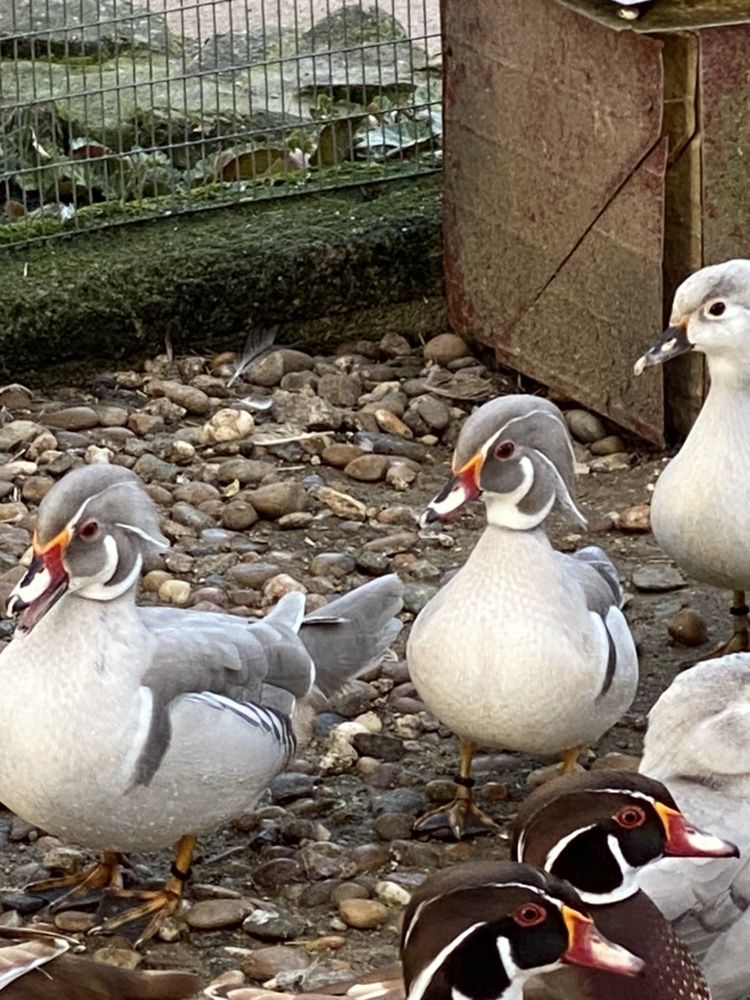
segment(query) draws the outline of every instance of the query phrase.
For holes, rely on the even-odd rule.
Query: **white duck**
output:
[[[680,807],[694,821],[739,845],[741,859],[700,860],[666,859],[643,871],[638,883],[656,903],[700,961],[715,1000],[739,1000],[750,995],[750,655],[736,654],[702,663],[677,676],[651,710],[640,771],[665,783]]]
[[[137,608],[135,595],[145,550],[165,545],[152,504],[135,473],[117,466],[91,465],[70,472],[47,493],[39,506],[33,561],[8,605],[20,617],[14,638],[1,654],[0,717],[0,800],[25,819],[58,836],[103,852],[100,863],[84,873],[57,881],[73,893],[116,884],[120,852],[151,851],[178,842],[171,876],[162,890],[124,893],[140,905],[104,923],[107,930],[143,917],[149,921],[140,941],[154,934],[164,916],[177,908],[198,834],[213,829],[251,807],[294,752],[293,711],[316,687],[328,694],[384,653],[400,629],[401,583],[393,576],[379,578],[305,617],[303,594],[288,593],[262,621],[174,608]]]
[[[469,417],[460,433],[453,459],[454,476],[427,508],[426,521],[451,515],[467,501],[481,496],[486,506],[487,527],[467,561],[420,613],[413,626],[406,651],[411,678],[427,707],[461,738],[461,761],[458,798],[447,807],[427,814],[416,826],[425,830],[446,820],[458,838],[470,814],[486,824],[493,823],[472,801],[470,769],[477,743],[543,755],[563,753],[566,769],[573,768],[580,748],[597,740],[629,708],[637,688],[637,656],[628,626],[620,609],[621,593],[616,571],[604,552],[591,546],[569,556],[552,548],[544,529],[544,522],[554,506],[584,522],[571,495],[575,458],[563,415],[552,403],[534,396],[514,395],[488,402]]]
[[[651,525],[657,542],[688,575],[701,582],[733,591],[734,635],[709,656],[750,650],[750,625],[745,592],[750,589],[750,433],[750,260],[734,260],[695,272],[676,290],[669,328],[635,366],[636,373],[694,349],[705,354],[711,383],[705,402],[683,446],[658,478],[651,503]]]

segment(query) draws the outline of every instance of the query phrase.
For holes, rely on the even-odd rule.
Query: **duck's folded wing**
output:
[[[586,593],[590,609],[604,615],[612,605],[621,606],[623,596],[618,573],[614,565],[604,551],[596,546],[587,546],[571,554],[561,554],[566,563],[566,571],[578,581]]]
[[[621,610],[622,594],[617,571],[605,553],[598,547],[590,546],[571,554],[558,553],[563,562],[564,572],[571,586],[578,585],[583,592],[593,629],[593,636],[603,670],[599,697],[607,696],[617,676],[627,675],[634,679],[637,675],[637,655],[628,624]]]
[[[156,607],[139,609],[140,617],[153,637],[153,658],[142,679],[142,683],[170,700],[177,694],[204,691],[260,702],[264,685],[271,685],[287,692],[297,699],[310,692],[315,676],[315,668],[312,658],[297,634],[304,617],[304,595],[294,592],[285,595],[264,619],[244,619],[225,614]]]
[[[150,632],[150,657],[140,677],[140,748],[134,770],[133,785],[148,785],[159,767],[170,744],[172,729],[172,708],[179,699],[198,700],[206,710],[232,714],[253,730],[265,732],[282,757],[288,757],[295,744],[288,714],[297,698],[306,695],[311,689],[315,675],[314,662],[295,632],[303,619],[304,595],[292,593],[285,596],[265,619],[253,623],[218,614],[186,613],[175,614],[171,609],[142,609],[142,620]],[[280,708],[265,703],[269,690],[286,695],[287,703]]]
[[[402,625],[395,615],[401,606],[402,584],[393,574],[367,583],[307,617],[304,613],[304,594],[288,592],[264,618],[251,623],[228,615],[158,608],[140,608],[141,620],[149,634],[151,655],[140,675],[141,745],[135,767],[133,785],[148,784],[158,769],[169,746],[171,735],[171,708],[179,698],[199,699],[207,709],[233,714],[255,730],[265,730],[271,746],[281,759],[293,752],[294,740],[289,718],[296,699],[308,695],[316,683],[326,694],[366,667],[389,646]],[[273,694],[282,695],[282,704]]]

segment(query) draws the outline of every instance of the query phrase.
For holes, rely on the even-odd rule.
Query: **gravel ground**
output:
[[[341,347],[337,356],[313,357],[285,348],[264,359],[230,387],[231,357],[155,358],[138,371],[79,373],[71,383],[0,388],[0,613],[26,559],[37,503],[56,479],[81,462],[110,461],[136,468],[161,510],[172,551],[145,575],[142,600],[223,609],[242,616],[259,616],[288,588],[305,589],[310,607],[393,568],[406,582],[405,630],[392,657],[336,698],[315,718],[312,739],[254,812],[202,842],[183,913],[137,956],[125,939],[83,936],[95,922],[91,910],[69,911],[55,917],[57,927],[78,935],[88,951],[118,963],[195,969],[208,981],[221,975],[309,991],[336,975],[393,961],[400,911],[411,889],[436,867],[462,860],[504,856],[504,833],[458,842],[411,838],[412,817],[450,793],[457,741],[427,713],[411,685],[402,655],[408,624],[452,569],[463,563],[483,524],[480,506],[444,530],[420,532],[415,518],[447,476],[452,443],[472,401],[516,389],[518,380],[488,369],[450,334],[415,348],[391,334],[378,345],[357,340]],[[584,762],[634,765],[649,707],[692,650],[670,644],[667,626],[695,631],[705,619],[716,642],[728,624],[721,597],[686,586],[647,531],[649,489],[665,459],[617,437],[589,413],[572,409],[567,418],[579,441],[579,500],[592,519],[588,534],[555,525],[554,541],[565,549],[591,542],[604,546],[618,565],[628,592],[628,614],[642,654],[642,684],[634,707]],[[19,887],[51,870],[75,867],[87,856],[4,812],[0,814],[0,923],[15,926],[46,914]],[[479,801],[504,827],[546,761],[489,751],[476,760]],[[132,859],[140,874],[164,875],[170,862],[166,854]],[[357,719],[354,741],[341,741],[332,726]],[[1,621],[6,642],[13,623]]]

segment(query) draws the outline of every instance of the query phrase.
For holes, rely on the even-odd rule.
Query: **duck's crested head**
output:
[[[51,488],[41,501],[33,543],[33,560],[26,575],[14,589],[8,607],[11,612],[20,615],[19,625],[20,633],[29,632],[67,591],[97,601],[110,601],[135,588],[141,570],[144,551],[151,548],[165,548],[167,543],[160,530],[155,508],[138,477],[126,468],[104,464],[94,464],[73,470]]]
[[[601,770],[567,775],[553,780],[532,793],[519,810],[513,828],[512,856],[519,861],[534,864],[571,883],[589,905],[605,905],[627,899],[638,891],[638,873],[646,866],[664,857],[735,857],[739,854],[734,844],[690,826],[667,789],[662,783],[643,774]]]
[[[565,420],[559,409],[548,400],[528,395],[510,395],[484,404],[467,419],[459,435],[452,461],[453,475],[440,493],[430,502],[423,518],[424,522],[450,517],[469,500],[482,497],[486,503],[489,523],[517,530],[527,530],[540,526],[555,505],[585,525],[585,519],[574,501],[575,456]]]
[[[636,364],[635,370],[638,375],[645,367],[658,364],[694,349],[706,354],[713,376],[728,367],[732,370],[750,370],[750,260],[737,259],[700,269],[685,280],[675,292],[669,327],[649,350]]]
[[[431,877],[413,896],[404,915],[401,949],[407,1000],[451,1000],[459,995],[470,1000],[516,996],[527,978],[559,969],[564,964],[582,965],[633,976],[642,970],[643,963],[624,949],[604,939],[596,929],[584,904],[570,885],[531,866],[505,861],[460,865]]]

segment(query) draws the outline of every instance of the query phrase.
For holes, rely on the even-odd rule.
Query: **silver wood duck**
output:
[[[466,562],[418,615],[407,643],[407,662],[414,685],[430,710],[462,739],[459,798],[446,809],[427,814],[417,827],[425,830],[446,820],[457,837],[470,817],[488,825],[492,822],[473,802],[470,786],[471,759],[478,744],[543,755],[562,754],[568,769],[573,767],[581,746],[595,742],[630,707],[637,687],[638,665],[633,639],[621,609],[622,596],[616,570],[601,548],[587,547],[571,555],[554,550],[543,526],[553,507],[585,524],[573,498],[574,456],[564,417],[552,403],[533,396],[513,395],[487,403],[472,414],[462,428],[453,457],[453,477],[426,510],[425,521],[451,516],[471,499],[481,498],[486,506],[487,527]]]
[[[285,767],[296,745],[291,716],[317,689],[329,694],[380,656],[398,634],[402,586],[393,575],[373,581],[306,617],[303,594],[288,593],[261,622],[176,608],[136,607],[136,590],[146,550],[165,546],[153,506],[136,475],[121,467],[93,465],[70,472],[46,494],[39,508],[32,563],[13,593],[9,607],[19,616],[16,635],[1,655],[0,713],[7,722],[0,729],[0,799],[23,818],[60,837],[104,852],[100,864],[82,875],[55,883],[73,894],[117,884],[120,852],[155,850],[178,842],[172,873],[163,891],[131,893],[136,906],[102,925],[110,930],[136,919],[148,921],[140,940],[154,934],[163,916],[177,908],[197,837],[252,807],[271,779]]]
[[[745,593],[750,589],[750,509],[748,486],[750,475],[750,260],[734,260],[695,272],[676,291],[668,330],[636,364],[635,374],[692,350],[705,354],[710,381],[707,397],[684,444],[657,480],[651,504],[651,526],[658,544],[688,575],[701,582],[733,591],[733,637],[708,656],[750,650],[750,627]]]

